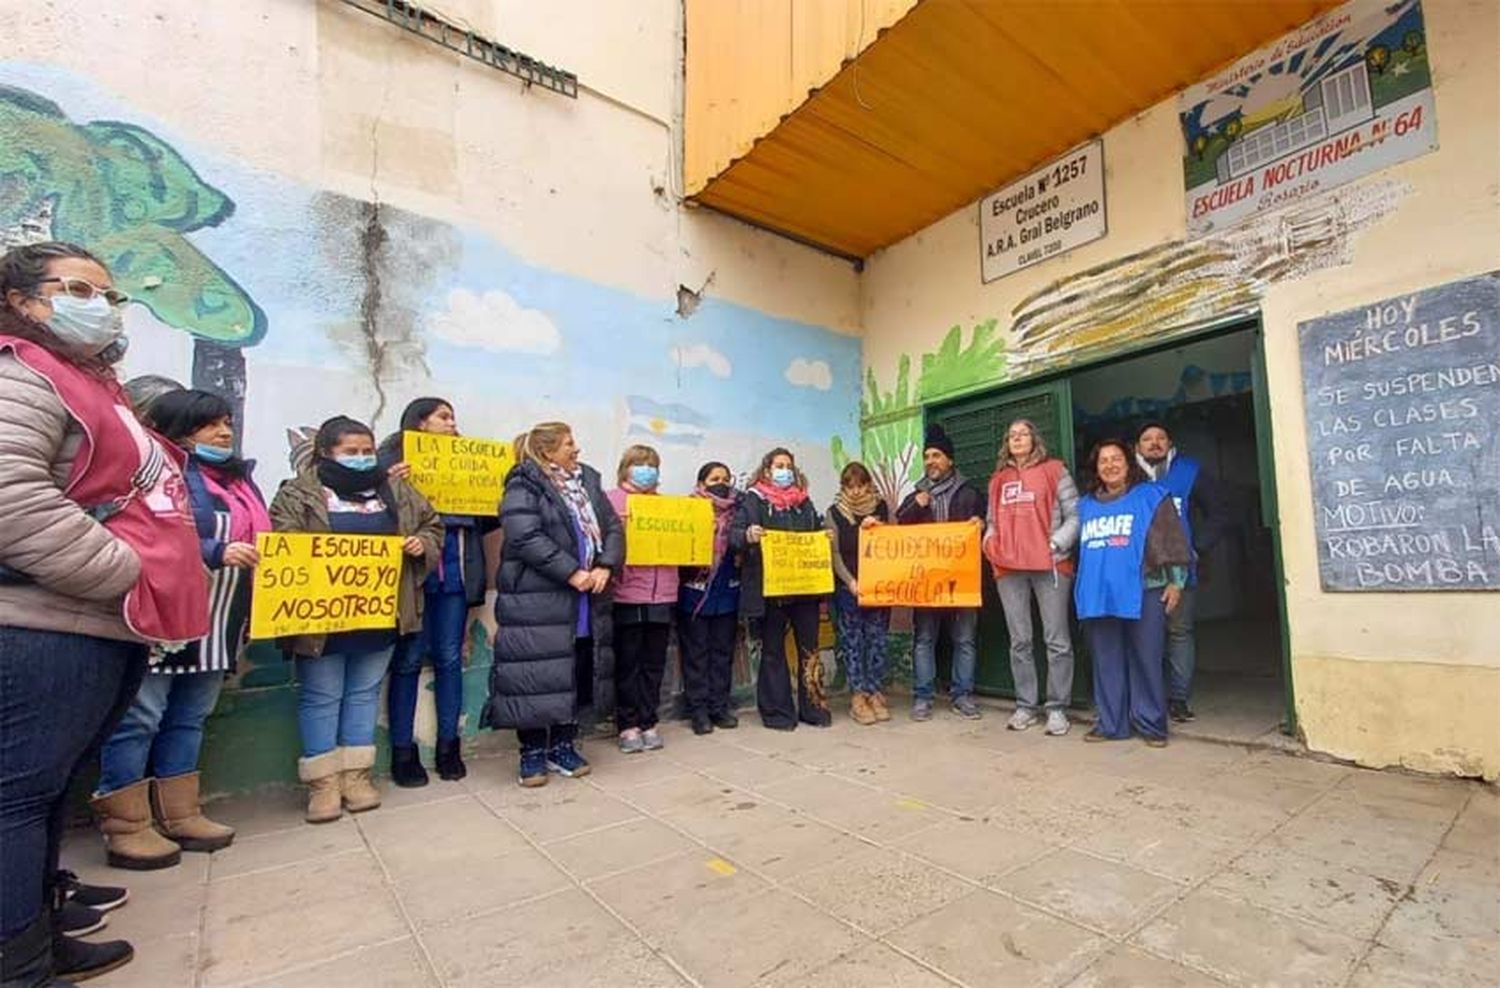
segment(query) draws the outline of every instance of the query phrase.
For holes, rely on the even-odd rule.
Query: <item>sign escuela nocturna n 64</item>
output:
[[[1102,141],[1096,139],[1080,146],[981,200],[980,205],[981,261],[982,279],[986,283],[1100,238],[1107,233],[1104,172]]]

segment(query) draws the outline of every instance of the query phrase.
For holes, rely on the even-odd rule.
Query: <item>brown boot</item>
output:
[[[309,797],[305,820],[310,823],[326,823],[338,820],[342,814],[339,779],[342,760],[339,748],[316,756],[300,758],[298,765],[300,779],[309,785]]]
[[[143,780],[109,794],[91,798],[91,806],[98,818],[100,830],[106,840],[108,864],[113,867],[135,870],[155,870],[175,866],[180,862],[181,850],[177,843],[160,835],[153,829],[149,797],[149,781]]]
[[[199,793],[200,773],[193,772],[169,778],[158,778],[152,782],[153,812],[161,832],[178,843],[183,850],[194,852],[212,852],[229,846],[235,835],[234,828],[212,821],[202,814]]]
[[[851,717],[856,723],[866,726],[873,725],[876,721],[876,717],[871,705],[869,693],[855,692],[852,697],[851,704]]]
[[[381,794],[371,781],[371,770],[374,764],[376,748],[372,745],[339,748],[342,753],[342,768],[339,779],[343,805],[353,814],[378,808],[381,804]]]
[[[870,708],[877,721],[883,722],[891,720],[891,714],[885,697],[882,692],[877,691],[868,695]]]

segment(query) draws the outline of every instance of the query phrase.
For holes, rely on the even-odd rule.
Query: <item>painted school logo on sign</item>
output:
[[[1200,235],[1297,202],[1437,148],[1437,136],[1424,21],[1418,0],[1355,0],[1242,59],[1218,76],[1182,92],[1179,102],[1189,232]]]
[[[982,246],[982,279],[986,283],[1102,237],[1107,233],[1102,142],[1095,140],[1048,164],[980,201],[980,226]]]

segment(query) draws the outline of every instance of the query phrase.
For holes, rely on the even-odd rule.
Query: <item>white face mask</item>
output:
[[[100,294],[84,301],[70,295],[60,294],[48,300],[52,307],[52,315],[47,323],[48,328],[62,341],[92,356],[99,354],[123,336],[123,323],[120,313]]]

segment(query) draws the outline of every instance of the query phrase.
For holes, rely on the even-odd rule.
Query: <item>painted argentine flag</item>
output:
[[[626,396],[628,420],[627,436],[643,440],[675,445],[698,446],[705,437],[710,421],[708,417],[685,405],[659,402],[642,396]]]

